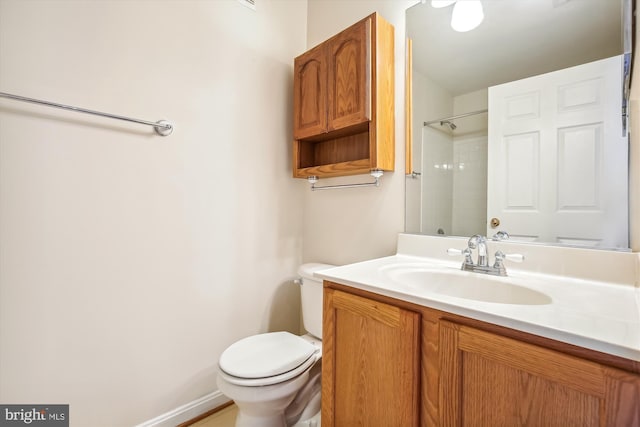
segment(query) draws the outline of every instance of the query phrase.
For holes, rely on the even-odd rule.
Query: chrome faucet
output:
[[[460,250],[451,248],[447,250],[448,254],[453,256],[458,255],[464,255],[465,257],[461,267],[462,270],[500,276],[507,276],[503,261],[506,260],[517,262],[523,262],[524,256],[520,254],[505,254],[499,250],[495,253],[495,260],[493,265],[489,265],[487,253],[488,249],[486,237],[481,235],[474,235],[468,241],[468,247],[463,250]],[[474,263],[472,257],[472,251],[477,249],[477,263]]]
[[[487,249],[487,242],[486,237],[476,234],[469,239],[468,244],[468,248],[472,250],[477,248],[478,253],[477,262],[476,266],[481,266],[485,267],[488,266]]]

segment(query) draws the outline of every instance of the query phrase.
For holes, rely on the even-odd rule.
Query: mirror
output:
[[[629,84],[631,17],[631,0],[482,0],[485,20],[476,28],[467,32],[456,32],[450,27],[452,7],[433,8],[428,0],[406,10],[407,35],[411,46],[408,90],[411,144],[408,148],[405,231],[409,233],[467,237],[478,234],[499,238],[498,231],[506,232],[512,241],[621,250],[629,250],[628,215],[628,143],[625,99]]]

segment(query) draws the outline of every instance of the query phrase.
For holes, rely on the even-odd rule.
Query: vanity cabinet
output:
[[[376,13],[366,18],[296,58],[294,62],[294,124],[293,175],[300,178],[311,176],[325,177],[367,173],[372,169],[393,170],[395,153],[394,106],[394,28]]]
[[[419,426],[419,374],[419,321],[420,315],[416,312],[337,290],[327,289],[324,296],[322,403],[322,426]]]
[[[584,426],[640,427],[640,363],[514,330],[325,281],[322,392],[322,427],[354,425],[379,426],[540,426],[551,427]]]
[[[640,376],[603,365],[517,340],[447,321],[440,321],[440,404],[439,418],[441,426],[527,426],[566,427],[635,426],[640,425]]]

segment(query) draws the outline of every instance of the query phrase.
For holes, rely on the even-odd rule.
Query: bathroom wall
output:
[[[375,11],[379,13],[395,27],[395,105],[396,164],[394,173],[385,173],[380,187],[316,191],[312,192],[305,187],[303,202],[305,208],[304,219],[304,237],[303,260],[343,264],[395,253],[397,234],[404,231],[404,194],[405,190],[404,151],[405,23],[405,10],[417,1],[353,0],[330,1],[324,0],[308,0],[307,47],[311,48]],[[334,178],[320,180],[319,185],[372,181],[371,176],[363,176]],[[303,180],[303,186],[309,187]]]
[[[120,427],[143,422],[216,390],[216,363],[221,352],[234,340],[254,333],[277,329],[299,330],[298,287],[291,282],[302,259],[302,201],[309,196],[304,184],[291,178],[292,59],[305,50],[307,6],[305,1],[258,0],[256,12],[233,0],[197,1],[0,0],[0,91],[12,93],[149,120],[169,119],[176,125],[173,135],[161,138],[143,126],[0,99],[0,401],[4,403],[70,403],[71,426]],[[399,184],[377,193],[370,203],[393,204],[396,208],[381,211],[392,219],[377,243],[384,239],[390,249],[402,224],[403,194]]]

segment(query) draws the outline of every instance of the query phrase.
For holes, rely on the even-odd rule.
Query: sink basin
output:
[[[422,267],[396,266],[385,270],[385,274],[392,280],[413,293],[431,292],[452,297],[485,302],[505,304],[534,305],[542,305],[549,304],[553,301],[548,295],[528,287],[516,284],[508,277],[500,277],[462,271],[446,267]]]

